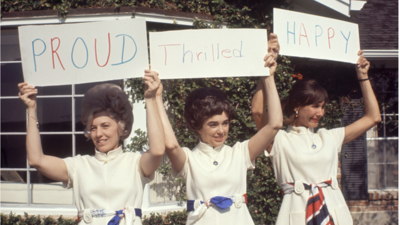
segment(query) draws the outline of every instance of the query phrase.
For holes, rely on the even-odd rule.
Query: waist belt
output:
[[[296,182],[294,183],[285,183],[280,186],[283,190],[284,194],[289,194],[294,192],[300,194],[305,190],[310,190],[309,198],[308,198],[306,210],[306,225],[333,225],[335,224],[331,215],[328,210],[323,193],[322,188],[330,187],[331,185],[335,189],[332,184],[332,179],[330,180],[319,183],[309,184]]]
[[[114,225],[119,224],[120,221],[122,217],[125,217],[126,225],[132,225],[134,220],[136,216],[139,216],[141,219],[142,213],[141,209],[130,207],[126,207],[122,210],[117,211],[106,209],[88,209],[82,210],[78,212],[78,221],[79,223],[82,219],[83,220],[87,223],[91,223],[93,221],[93,217],[99,218],[100,217],[109,217],[113,216],[109,222],[108,221],[108,225]]]
[[[201,218],[209,206],[213,205],[221,209],[225,209],[231,206],[235,203],[234,205],[238,208],[240,208],[241,207],[243,203],[247,204],[247,193],[242,195],[229,196],[227,197],[217,196],[213,197],[206,201],[202,201],[198,199],[196,200],[187,200],[187,211],[189,212],[194,211],[189,217],[188,215],[187,223],[190,224]]]

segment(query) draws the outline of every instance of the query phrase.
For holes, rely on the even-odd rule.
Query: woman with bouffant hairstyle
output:
[[[95,146],[94,155],[79,155],[63,159],[43,154],[38,127],[36,111],[36,99],[37,89],[31,85],[24,83],[18,84],[20,91],[19,96],[26,106],[29,117],[27,132],[27,138],[26,145],[29,164],[45,176],[56,181],[62,181],[67,188],[73,188],[76,207],[77,207],[79,224],[110,224],[141,225],[141,209],[144,185],[152,180],[165,152],[163,128],[158,113],[155,97],[160,81],[157,76],[145,75],[145,96],[147,112],[147,125],[150,149],[145,152],[122,152],[122,141],[130,135],[133,123],[133,116],[132,107],[127,95],[119,86],[107,83],[95,86],[86,92],[82,102],[82,121],[85,126],[85,136],[92,140]]]
[[[286,131],[280,130],[275,137],[273,144],[266,149],[265,155],[270,157],[274,170],[276,179],[284,194],[283,200],[276,223],[278,225],[288,225],[292,224],[301,225],[331,224],[342,225],[352,225],[353,221],[337,181],[338,155],[341,150],[341,146],[355,139],[381,121],[379,108],[368,77],[369,63],[363,56],[363,51],[358,51],[359,57],[356,66],[356,70],[364,100],[365,113],[364,117],[345,127],[330,129],[320,128],[315,134],[314,129],[318,126],[319,120],[324,116],[328,95],[325,89],[314,80],[302,80],[295,83],[290,91],[283,108],[284,122],[289,125]],[[253,99],[252,106],[253,115],[258,129],[262,129],[263,125],[268,123],[269,118],[264,110],[266,105],[263,93],[265,91],[260,82]],[[269,109],[271,105],[267,103]]]
[[[193,150],[180,146],[175,135],[167,116],[162,99],[162,85],[157,91],[157,103],[164,129],[166,152],[171,162],[173,176],[183,178],[186,183],[188,216],[186,224],[208,225],[229,224],[254,224],[247,207],[246,183],[247,171],[255,168],[255,159],[259,156],[272,140],[282,125],[282,116],[279,99],[274,80],[274,73],[276,68],[275,51],[270,51],[264,58],[265,66],[269,66],[270,76],[261,79],[267,90],[266,94],[267,102],[275,107],[269,107],[270,122],[249,140],[238,142],[232,147],[224,144],[228,136],[230,123],[233,112],[231,104],[223,91],[213,88],[203,88],[195,90],[186,97],[184,116],[188,127],[198,136],[199,142]],[[156,72],[148,70],[150,74]],[[275,44],[270,42],[270,46]]]

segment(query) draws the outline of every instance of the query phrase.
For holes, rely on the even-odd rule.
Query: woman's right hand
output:
[[[36,106],[36,95],[38,92],[38,91],[34,86],[27,83],[28,82],[18,83],[19,92],[18,95],[21,100],[23,101],[27,108],[35,108]]]

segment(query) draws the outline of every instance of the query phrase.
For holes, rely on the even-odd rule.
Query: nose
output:
[[[217,131],[218,134],[223,134],[223,129],[222,125],[219,125]]]
[[[320,106],[319,110],[318,110],[316,115],[319,117],[322,117],[324,114],[324,109],[321,107]]]
[[[101,128],[97,128],[96,131],[96,137],[98,138],[103,136],[103,133]]]

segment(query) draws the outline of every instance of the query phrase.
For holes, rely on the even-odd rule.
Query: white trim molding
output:
[[[371,50],[373,49],[369,50],[367,49],[362,51],[364,51],[364,56],[367,58],[398,58],[398,49],[392,50]]]

